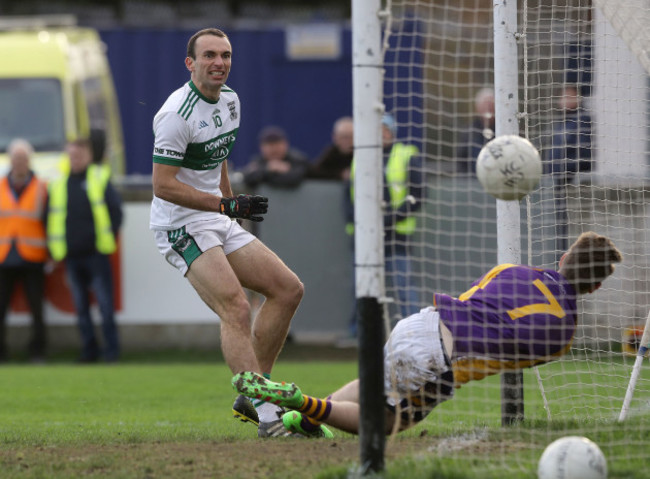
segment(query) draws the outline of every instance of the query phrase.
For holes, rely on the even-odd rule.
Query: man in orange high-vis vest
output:
[[[47,186],[36,177],[30,167],[30,158],[33,152],[32,146],[26,140],[16,139],[9,144],[8,151],[11,168],[8,174],[0,180],[0,361],[5,361],[9,358],[6,346],[6,316],[16,284],[22,282],[26,297],[32,316],[32,335],[28,350],[31,360],[35,362],[43,362],[45,358],[46,334],[43,311],[44,289],[45,278],[44,266],[48,256],[45,227],[45,212],[47,196]]]

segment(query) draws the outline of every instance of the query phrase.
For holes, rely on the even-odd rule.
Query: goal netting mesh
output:
[[[521,263],[555,269],[561,254],[582,231],[593,231],[611,237],[625,258],[597,292],[579,297],[578,327],[571,350],[561,360],[524,372],[525,420],[520,425],[502,429],[499,376],[471,382],[456,391],[456,398],[441,405],[415,430],[430,440],[430,450],[441,457],[459,459],[488,477],[530,477],[543,448],[556,437],[578,434],[595,440],[608,458],[612,477],[647,477],[633,465],[650,461],[650,364],[645,361],[626,420],[618,421],[640,336],[649,308],[648,169],[650,114],[648,94],[650,3],[639,0],[543,0],[518,2],[518,16],[520,132],[540,150],[546,169],[540,185],[521,204]],[[384,104],[397,121],[397,141],[419,147],[427,190],[415,232],[407,241],[415,298],[400,290],[400,281],[394,272],[387,273],[388,310],[393,325],[411,305],[416,309],[431,304],[433,291],[457,296],[497,263],[496,201],[484,193],[474,174],[477,152],[494,134],[494,111],[491,102],[494,86],[493,2],[477,0],[394,0],[387,2],[384,29],[385,59]],[[388,243],[386,251],[399,250],[400,245]]]

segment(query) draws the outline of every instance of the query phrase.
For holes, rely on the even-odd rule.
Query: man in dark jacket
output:
[[[335,180],[348,180],[354,152],[353,141],[353,118],[345,116],[338,119],[334,124],[332,132],[332,140],[331,144],[327,146],[309,169],[307,173],[308,178]]]
[[[553,121],[551,143],[545,152],[546,172],[551,174],[553,181],[553,188],[556,220],[555,224],[556,252],[558,262],[562,252],[566,249],[568,244],[569,230],[568,188],[576,182],[583,182],[588,177],[583,175],[590,172],[593,166],[592,159],[592,138],[591,117],[581,104],[582,99],[576,86],[566,85],[557,101],[557,106],[559,118]]]
[[[90,290],[95,294],[102,317],[102,327],[104,342],[104,358],[108,363],[119,360],[120,347],[114,314],[113,293],[113,280],[109,256],[117,250],[117,234],[122,222],[121,198],[110,182],[110,170],[107,165],[92,164],[93,155],[91,142],[87,139],[79,139],[68,144],[67,151],[70,161],[69,172],[50,184],[47,223],[48,246],[52,257],[56,262],[64,260],[78,318],[78,325],[82,341],[81,362],[96,362],[100,356],[100,350],[94,331],[90,310]]]
[[[495,102],[494,89],[491,87],[484,87],[477,92],[474,99],[474,105],[475,115],[470,126],[461,136],[456,152],[456,171],[461,174],[474,176],[476,172],[476,160],[483,146],[495,137]]]
[[[248,186],[253,187],[263,183],[273,186],[284,187],[297,187],[302,181],[310,164],[306,155],[290,146],[286,133],[281,128],[274,126],[268,126],[261,130],[259,137],[259,154],[254,156],[243,172],[244,176],[244,181]]]

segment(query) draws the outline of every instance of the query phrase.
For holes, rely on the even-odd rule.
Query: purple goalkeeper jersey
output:
[[[434,294],[434,302],[442,320],[454,336],[455,373],[457,382],[461,383],[505,370],[517,369],[550,361],[564,354],[570,347],[576,327],[576,295],[572,286],[556,271],[503,263],[473,283],[472,287],[457,298],[442,294]]]

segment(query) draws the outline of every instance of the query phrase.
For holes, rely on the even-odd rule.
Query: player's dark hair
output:
[[[195,45],[198,38],[205,35],[213,35],[222,38],[228,38],[226,34],[222,30],[215,28],[208,28],[197,31],[189,40],[187,47],[187,56],[196,59]]]
[[[584,294],[591,291],[615,271],[615,264],[622,261],[621,253],[610,239],[590,231],[581,234],[571,246],[562,261],[559,272],[572,284],[578,294]]]

